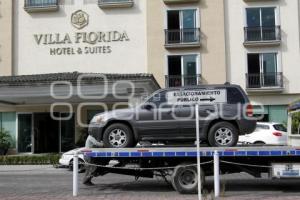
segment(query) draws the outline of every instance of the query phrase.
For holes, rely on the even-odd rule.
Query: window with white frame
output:
[[[282,72],[279,70],[278,65],[278,53],[249,53],[247,56],[248,67],[247,72],[248,70],[247,77],[247,88],[253,88],[274,87],[282,87],[283,81]]]
[[[199,55],[195,54],[191,54],[189,55],[169,55],[168,58],[168,73],[166,76],[166,86],[169,87],[173,87],[189,85],[197,85],[200,83],[200,79],[201,77],[199,71],[199,65],[198,58],[199,60]]]
[[[246,19],[245,36],[245,40],[246,42],[257,41],[266,41],[279,40],[281,39],[280,28],[276,21],[277,16],[276,7],[257,7],[253,8],[246,8]]]
[[[200,33],[199,35],[200,30],[197,26],[197,9],[186,9],[182,10],[168,10],[167,13],[167,19],[166,40],[166,44],[186,43],[199,42],[200,40]]]
[[[25,7],[44,7],[58,5],[58,0],[25,0]]]

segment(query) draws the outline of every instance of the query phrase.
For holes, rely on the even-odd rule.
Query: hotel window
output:
[[[197,62],[199,56],[197,55],[172,55],[168,56],[168,73],[166,76],[166,87],[173,87],[182,86],[193,85],[197,85],[199,84],[201,80],[200,79],[201,77],[199,73],[199,62]]]
[[[277,87],[282,88],[283,86],[283,76],[281,71],[279,70],[278,65],[277,57],[278,57],[277,53],[251,53],[247,55],[248,60],[248,64],[247,83],[247,88],[260,88]]]
[[[34,152],[33,151],[32,146],[33,142],[32,137],[33,137],[32,126],[32,118],[33,120],[32,114],[18,114],[18,124],[17,122],[18,128],[17,126],[18,134],[18,140],[17,145],[18,153]]]
[[[246,24],[247,22],[245,29],[245,42],[255,42],[280,41],[281,39],[281,28],[276,23],[276,8],[274,7],[265,7],[261,8],[247,8],[246,11]]]
[[[24,153],[28,152],[37,153],[64,152],[68,151],[74,148],[75,144],[75,113],[53,113],[56,117],[60,117],[65,118],[71,115],[71,119],[67,120],[54,120],[50,113],[17,113],[17,133],[18,137],[17,146],[18,153]]]
[[[101,8],[111,8],[126,7],[124,8],[128,7],[132,7],[134,3],[134,1],[132,0],[98,0],[98,6]]]
[[[48,11],[53,11],[58,10],[59,6],[58,5],[59,0],[25,0],[24,5],[24,9],[28,12]]]
[[[3,130],[8,132],[9,135],[11,135],[11,144],[10,144],[12,148],[15,148],[16,146],[16,113],[12,112],[0,112],[0,129],[4,129]]]
[[[185,44],[194,43],[199,44],[200,40],[200,30],[197,26],[197,10],[195,9],[188,9],[184,10],[171,10],[167,11],[167,28],[165,31],[165,35],[166,39],[165,43],[166,45],[179,44]]]

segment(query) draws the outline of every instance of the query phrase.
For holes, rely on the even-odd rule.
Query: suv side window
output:
[[[148,100],[146,103],[150,104],[154,104],[156,107],[157,108],[165,108],[170,107],[171,109],[172,105],[168,105],[167,102],[167,92],[174,91],[176,90],[162,90],[164,91],[159,91],[161,92],[156,93],[149,99]]]
[[[229,104],[236,104],[240,103],[243,104],[245,103],[245,99],[240,90],[236,88],[232,87],[228,87],[227,90],[227,100]]]

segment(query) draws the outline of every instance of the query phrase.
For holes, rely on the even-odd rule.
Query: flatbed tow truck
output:
[[[89,157],[91,157],[92,165],[98,165],[99,176],[111,173],[129,175],[135,176],[136,178],[143,177],[151,178],[155,176],[160,176],[165,178],[170,177],[174,189],[181,193],[197,193],[197,152],[196,147],[178,147],[153,146],[149,147],[127,148],[118,149],[110,148],[84,149],[83,152]],[[205,185],[205,176],[209,176],[214,174],[214,157],[217,153],[219,160],[219,171],[221,174],[230,173],[247,172],[255,177],[260,177],[262,173],[269,173],[270,178],[300,178],[300,147],[278,146],[238,146],[229,148],[207,147],[200,147],[201,179],[201,186]],[[118,164],[110,165],[111,160]]]
[[[215,189],[215,197],[216,195],[216,190],[219,190],[219,174],[234,173],[245,172],[255,177],[261,177],[261,173],[268,173],[270,178],[300,178],[300,101],[291,104],[288,112],[288,146],[255,146],[243,145],[235,147],[222,148],[218,147],[199,147],[199,145],[190,147],[164,146],[154,146],[130,148],[109,148],[83,149],[82,151],[87,156],[91,158],[91,163],[85,163],[88,165],[97,165],[99,174],[103,176],[109,173],[121,174],[134,176],[138,179],[140,177],[149,177],[160,176],[166,179],[169,177],[175,190],[181,193],[196,193],[205,186],[205,176],[214,175]],[[74,155],[74,180],[78,179],[77,175],[78,159]],[[76,196],[78,187],[75,181],[73,183],[73,195]],[[199,136],[196,143],[199,144]],[[113,160],[115,164],[111,164]]]

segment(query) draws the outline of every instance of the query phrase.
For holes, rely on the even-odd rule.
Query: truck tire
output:
[[[191,164],[181,164],[175,168],[171,178],[172,185],[175,190],[182,194],[196,194],[198,191],[198,178],[197,167],[195,166],[187,166]],[[201,188],[202,190],[205,180],[205,176],[202,169],[201,170]]]
[[[79,163],[78,168],[78,173],[82,173],[85,172],[85,164],[82,163],[85,163],[84,160],[83,161],[80,157],[78,160]],[[72,159],[69,164],[69,170],[72,171],[73,171],[73,159]]]
[[[132,131],[131,130],[127,125],[120,123],[114,123],[116,124],[112,124],[105,129],[103,136],[103,143],[105,148],[120,148],[133,147],[133,146],[135,143]]]
[[[232,124],[228,122],[222,121],[224,122],[219,122],[213,125],[210,129],[208,135],[208,141],[210,146],[221,147],[229,147],[236,146],[239,137],[239,133],[236,127]]]

